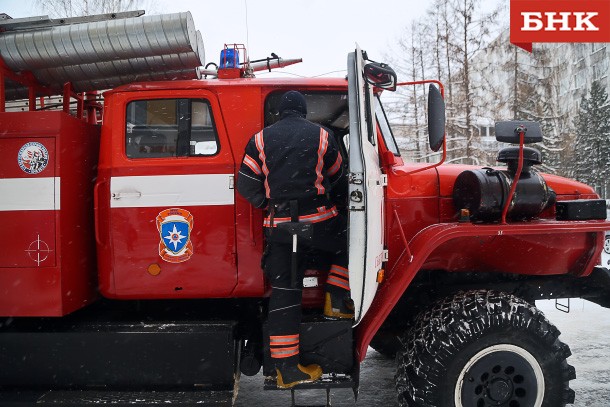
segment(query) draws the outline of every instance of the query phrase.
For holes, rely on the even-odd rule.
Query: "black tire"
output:
[[[561,407],[574,402],[574,393],[569,387],[569,380],[576,378],[574,368],[566,363],[566,358],[572,355],[567,345],[558,340],[560,331],[547,320],[541,311],[521,299],[506,293],[481,290],[460,293],[440,301],[418,316],[412,329],[401,339],[405,346],[397,355],[396,387],[400,406],[439,407],[476,407],[493,406],[516,407]]]
[[[397,352],[403,347],[400,341],[399,334],[391,331],[379,331],[375,336],[370,342],[370,346],[379,353],[385,357],[391,359],[395,359]]]

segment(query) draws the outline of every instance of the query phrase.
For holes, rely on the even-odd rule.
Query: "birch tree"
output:
[[[481,158],[483,154],[475,138],[476,120],[475,122],[474,93],[478,87],[484,86],[482,82],[472,83],[471,61],[476,54],[487,46],[498,11],[483,13],[483,0],[435,0],[428,9],[425,17],[414,22],[406,31],[406,36],[399,41],[401,59],[390,62],[402,76],[410,80],[431,79],[438,79],[445,84],[445,99],[447,114],[447,142],[448,162],[485,163]],[[409,90],[410,114],[402,116],[409,122],[403,124],[416,127],[413,136],[417,140],[415,156],[427,160],[430,153],[419,148],[426,126],[426,114],[425,105],[426,87],[418,86]]]
[[[474,56],[488,45],[495,25],[499,10],[488,13],[482,12],[482,0],[450,0],[449,5],[450,12],[454,17],[454,28],[453,40],[450,44],[452,56],[459,74],[454,85],[454,106],[460,109],[456,109],[459,129],[464,139],[463,148],[463,156],[459,157],[459,161],[467,163],[480,164],[480,158],[484,153],[477,144],[475,137],[475,130],[476,126],[474,113],[474,105],[475,89],[479,84],[472,82],[472,60]]]
[[[410,86],[406,87],[399,87],[394,94],[386,95],[384,104],[391,117],[391,121],[397,124],[395,133],[399,147],[410,161],[426,160],[425,142],[426,128],[425,96],[422,86]],[[425,40],[428,35],[426,26],[420,22],[414,21],[405,29],[405,33],[398,43],[400,58],[390,57],[390,64],[399,72],[399,76],[409,81],[416,81],[421,79],[427,74],[428,68],[426,62],[425,51],[426,47]]]
[[[558,129],[565,127],[562,122],[566,118],[561,113],[557,102],[558,98],[558,85],[550,61],[550,49],[542,47],[538,48],[530,54],[523,51],[517,47],[511,46],[514,57],[512,82],[513,82],[512,108],[514,120],[526,120],[538,122],[541,127],[543,135],[543,142],[539,144],[543,160],[542,169],[546,172],[557,174],[562,173],[565,169],[564,157],[565,143]]]

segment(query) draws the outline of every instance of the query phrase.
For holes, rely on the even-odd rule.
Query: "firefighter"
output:
[[[267,241],[262,267],[272,286],[268,318],[270,351],[276,367],[278,388],[290,388],[298,384],[316,381],[321,377],[322,371],[319,365],[302,366],[299,362],[299,330],[301,318],[302,285],[304,270],[303,257],[294,255],[306,248],[329,253],[333,260],[325,288],[324,316],[328,318],[352,318],[354,308],[349,293],[347,241],[347,227],[345,217],[336,207],[346,207],[347,179],[342,156],[332,132],[306,119],[307,108],[304,96],[296,91],[289,91],[282,96],[278,108],[280,120],[252,137],[246,147],[237,182],[238,192],[256,208],[268,208],[264,224]],[[306,225],[309,233],[298,234],[299,225]],[[281,226],[298,225],[290,230]]]

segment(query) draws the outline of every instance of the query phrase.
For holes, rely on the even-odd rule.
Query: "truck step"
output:
[[[83,390],[54,390],[45,392],[0,392],[0,405],[4,407],[24,407],[44,405],[79,407],[106,405],[117,407],[146,406],[179,406],[183,407],[192,406],[231,406],[233,401],[233,392],[229,390],[219,391],[127,391]]]
[[[357,392],[357,383],[348,375],[338,375],[332,374],[330,375],[324,375],[321,380],[313,383],[300,384],[290,389],[292,402],[291,407],[331,407],[331,389],[345,388],[354,390],[354,395],[356,398]],[[314,390],[317,389],[322,389],[326,391],[325,404],[307,405],[297,404],[295,393],[301,390]],[[277,388],[275,377],[266,377],[264,387],[265,390],[287,390]]]
[[[331,401],[330,388],[326,388],[326,403],[324,404],[314,404],[316,405],[309,404],[305,405],[301,404],[296,404],[295,391],[296,390],[292,389],[291,394],[291,407],[332,407],[331,405]]]
[[[319,381],[312,383],[299,384],[292,389],[294,390],[328,389],[347,388],[353,388],[357,385],[350,375],[323,375]],[[285,389],[281,389],[277,387],[275,377],[269,376],[265,378],[264,386],[264,390],[287,390]]]

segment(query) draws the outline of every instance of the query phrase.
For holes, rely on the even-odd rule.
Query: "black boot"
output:
[[[354,303],[349,296],[349,292],[340,290],[328,290],[330,291],[325,293],[325,301],[323,314],[325,318],[334,319],[352,319],[354,316]]]
[[[277,381],[277,387],[283,389],[289,389],[299,384],[315,382],[322,376],[322,370],[320,366],[315,364],[304,366],[298,363],[298,356],[294,357],[291,357],[278,363],[276,361]]]
[[[354,316],[354,302],[350,299],[349,270],[334,263],[329,272],[325,287],[325,301],[323,314],[325,318],[334,319],[352,319]]]

